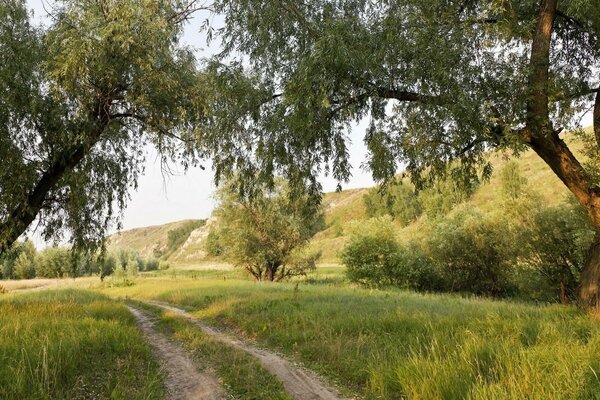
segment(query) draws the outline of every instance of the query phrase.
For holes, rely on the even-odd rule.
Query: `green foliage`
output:
[[[307,269],[314,268],[315,256],[301,251],[308,241],[323,225],[323,212],[308,195],[293,195],[284,181],[278,181],[273,189],[254,193],[250,198],[235,192],[235,185],[227,185],[221,188],[218,193],[219,205],[215,212],[219,222],[218,230],[219,242],[222,247],[225,258],[234,264],[245,269],[257,280],[279,281],[289,276],[304,274]]]
[[[431,186],[419,192],[419,200],[422,206],[423,211],[428,217],[433,218],[445,215],[449,212],[457,205],[469,199],[473,192],[473,188],[462,188],[456,185],[456,183],[449,179],[446,179],[434,182]]]
[[[208,255],[214,257],[221,256],[223,252],[223,248],[220,242],[220,236],[218,230],[213,227],[211,227],[206,238],[204,242],[204,248]]]
[[[399,284],[396,274],[398,266],[398,255],[400,247],[395,237],[390,217],[380,217],[370,220],[368,224],[361,223],[360,227],[355,227],[355,231],[343,251],[341,259],[347,269],[347,275],[351,281],[374,285]]]
[[[544,280],[550,287],[554,298],[560,298],[562,302],[568,302],[576,298],[576,293],[579,283],[579,276],[585,262],[588,250],[593,241],[595,230],[591,222],[582,208],[572,200],[560,206],[550,207],[541,207],[534,215],[535,223],[530,231],[530,237],[528,243],[530,250],[530,255],[527,260],[528,265],[538,270]]]
[[[523,195],[523,192],[527,185],[527,178],[522,175],[518,163],[513,160],[506,163],[500,173],[500,178],[502,190],[505,196],[511,199],[516,199]]]
[[[507,295],[511,289],[511,277],[519,245],[509,233],[507,221],[499,215],[487,214],[475,209],[462,207],[454,211],[434,226],[430,237],[427,241],[428,250],[435,262],[441,264],[441,273],[447,290],[471,292],[478,294],[498,295]]]
[[[18,277],[17,279],[27,279],[31,274],[31,267],[35,267],[35,261],[36,251],[32,242],[27,239],[22,242],[15,242],[7,252],[0,257],[0,279],[12,279]],[[20,271],[16,271],[18,265]]]
[[[398,181],[394,180],[385,187],[374,188],[364,195],[364,201],[368,216],[373,217],[389,215],[399,222],[404,226],[412,222],[421,215],[422,209],[421,203],[413,185],[406,182]]]
[[[36,273],[35,254],[31,255],[27,253],[23,251],[15,261],[14,268],[14,279],[31,279],[35,277]]]
[[[523,140],[516,128],[526,121],[531,34],[538,12],[535,2],[513,2],[508,5],[496,0],[468,3],[439,0],[411,0],[373,3],[359,0],[286,2],[253,0],[220,0],[215,2],[216,11],[225,15],[226,26],[220,31],[226,50],[218,60],[230,59],[229,65],[216,65],[211,72],[219,95],[207,100],[210,109],[219,109],[209,133],[211,143],[223,140],[214,153],[230,148],[231,157],[217,157],[215,166],[219,172],[244,169],[248,180],[261,179],[275,171],[284,171],[287,178],[310,181],[324,168],[341,181],[350,178],[347,145],[353,123],[367,117],[371,122],[364,136],[368,151],[366,166],[377,180],[392,178],[404,164],[415,182],[421,183],[433,175],[446,176],[449,163],[452,179],[461,182],[491,174],[489,160],[483,153],[493,148],[523,149]],[[589,107],[593,100],[589,88],[595,86],[595,67],[600,59],[598,14],[583,0],[568,0],[558,8],[569,17],[556,17],[551,52],[559,52],[569,42],[568,57],[553,57],[549,85],[553,126],[569,126],[580,109]],[[430,57],[433,48],[437,57]]]
[[[100,277],[101,281],[103,281],[105,277],[111,275],[115,270],[117,265],[117,261],[114,255],[107,255],[101,263],[100,268]]]
[[[63,247],[48,247],[40,252],[37,263],[36,276],[48,278],[61,278],[72,274],[73,255],[70,249]]]
[[[200,220],[196,221],[191,221],[187,222],[182,226],[175,229],[171,230],[167,233],[167,248],[164,257],[167,257],[183,245],[193,231],[198,228],[204,225],[207,222],[204,220]]]
[[[159,270],[168,270],[171,266],[169,262],[162,260],[160,260],[159,263]]]
[[[98,248],[109,225],[119,220],[118,210],[126,205],[128,189],[135,186],[144,162],[144,146],[155,145],[163,161],[183,160],[185,166],[195,158],[195,149],[191,146],[195,124],[204,116],[201,97],[198,93],[200,82],[192,50],[178,45],[188,4],[178,0],[120,0],[113,2],[92,2],[85,0],[64,0],[55,3],[50,24],[43,28],[35,28],[30,24],[25,2],[21,0],[9,0],[0,2],[0,48],[3,55],[0,71],[0,173],[0,252],[4,252],[38,215],[44,239],[61,239],[66,236],[75,248]]]

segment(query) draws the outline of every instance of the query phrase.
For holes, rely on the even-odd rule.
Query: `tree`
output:
[[[505,196],[510,199],[515,200],[522,196],[527,186],[527,178],[522,175],[518,163],[514,161],[510,161],[501,169],[500,178],[502,191]]]
[[[59,0],[52,14],[52,23],[47,29],[35,28],[30,23],[24,0],[8,0],[0,2],[0,185],[0,254],[4,253],[37,217],[45,239],[59,239],[66,231],[75,248],[98,247],[109,224],[119,219],[115,208],[123,209],[129,187],[135,187],[144,159],[143,147],[150,142],[157,147],[163,160],[184,159],[186,163],[195,152],[191,146],[193,123],[201,113],[197,97],[199,79],[192,51],[177,45],[183,22],[194,8],[193,4],[179,0]]]
[[[237,266],[244,268],[258,281],[279,281],[290,276],[301,275],[314,268],[319,255],[308,251],[305,247],[309,239],[323,226],[323,214],[319,207],[307,196],[293,197],[288,194],[289,187],[279,180],[273,190],[264,190],[256,193],[251,197],[242,196],[229,185],[224,185],[218,192],[219,205],[215,212],[218,222],[218,236],[224,257]]]
[[[16,259],[14,263],[14,277],[17,279],[31,279],[35,277],[36,273],[36,250],[34,244],[30,240],[26,240],[20,247],[20,254]]]
[[[227,65],[214,62],[211,84],[218,89],[208,101],[211,109],[219,108],[204,134],[205,144],[226,155],[214,157],[217,177],[238,169],[251,181],[268,180],[275,170],[297,183],[307,184],[313,192],[318,190],[317,174],[325,169],[342,182],[349,178],[347,141],[351,124],[366,117],[371,122],[364,138],[368,148],[367,165],[376,180],[387,180],[403,165],[418,187],[437,176],[450,175],[457,183],[472,182],[474,177],[485,178],[492,172],[486,152],[496,148],[516,155],[527,148],[534,150],[573,193],[594,224],[596,231],[600,231],[600,189],[598,178],[600,139],[600,94],[597,70],[600,59],[600,8],[588,0],[490,0],[474,1],[452,0],[394,0],[385,2],[308,0],[301,2],[286,0],[216,0],[215,9],[225,15],[226,25],[222,33],[225,55],[235,59]],[[590,250],[582,275],[579,299],[584,307],[600,306],[600,232]],[[581,163],[560,134],[564,129],[576,126],[577,115],[591,106],[594,110],[594,131],[585,133],[589,163]],[[247,70],[234,58],[237,53],[249,61]]]

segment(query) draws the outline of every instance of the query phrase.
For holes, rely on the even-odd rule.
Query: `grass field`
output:
[[[425,295],[396,290],[374,291],[349,287],[340,275],[341,269],[328,268],[309,280],[314,283],[258,284],[244,280],[201,275],[194,278],[142,278],[132,287],[100,289],[109,295],[161,300],[189,308],[197,316],[238,331],[262,345],[278,350],[316,370],[347,391],[368,399],[600,399],[600,325],[574,308],[559,306],[542,306],[445,295]]]
[[[0,399],[162,399],[164,395],[161,374],[131,315],[125,306],[100,294],[81,290],[48,290],[18,294],[9,294],[0,296]]]

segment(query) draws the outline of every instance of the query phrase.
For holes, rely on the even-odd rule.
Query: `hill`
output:
[[[129,230],[112,235],[109,239],[109,248],[125,248],[134,250],[146,257],[159,254],[176,264],[193,264],[209,261],[204,250],[203,242],[208,233],[213,222],[212,218],[206,222],[197,220],[184,220],[167,224]],[[368,218],[364,197],[373,188],[359,188],[325,194],[323,199],[326,221],[326,228],[314,236],[311,246],[322,252],[321,263],[337,263],[339,258],[339,252],[343,247],[353,223]],[[525,151],[517,158],[509,158],[516,162],[522,174],[526,177],[528,182],[542,198],[546,204],[553,205],[563,201],[569,192],[560,181],[536,154],[531,151]],[[508,154],[495,153],[490,156],[494,171],[489,181],[482,183],[467,201],[470,205],[483,209],[490,208],[501,195],[500,172],[509,160]],[[169,233],[195,222],[200,226],[191,230],[182,243],[167,253]],[[419,234],[419,228],[424,217],[420,217],[417,221],[405,226],[398,225],[398,234],[400,238]],[[576,151],[582,147],[575,145]]]

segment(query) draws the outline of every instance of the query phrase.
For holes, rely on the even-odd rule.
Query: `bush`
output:
[[[456,205],[466,201],[470,198],[476,187],[464,188],[459,188],[453,180],[449,179],[445,180],[436,182],[431,186],[419,192],[419,201],[425,214],[431,218],[439,217],[445,215],[451,211]]]
[[[155,271],[159,269],[159,267],[160,263],[158,259],[154,258],[151,258],[147,260],[145,264],[145,271]]]
[[[549,287],[554,298],[559,298],[564,304],[576,298],[576,291],[579,284],[579,276],[585,262],[587,252],[593,241],[594,235],[594,228],[582,207],[572,201],[560,206],[542,208],[535,213],[534,218],[535,223],[529,233],[529,256],[525,262],[538,271]]]
[[[159,269],[162,270],[168,270],[170,267],[170,263],[166,262],[168,261],[160,260],[159,263]]]
[[[391,218],[386,216],[371,219],[368,223],[361,224],[361,228],[355,227],[349,241],[343,250],[341,257],[343,264],[347,267],[346,274],[351,281],[367,285],[378,286],[390,284],[397,284],[397,274],[400,246],[396,240],[391,222]]]
[[[510,223],[500,215],[486,214],[476,209],[462,207],[454,211],[435,224],[427,244],[429,254],[439,266],[446,290],[500,296],[508,295],[514,288],[511,281],[517,259],[517,250],[515,241],[508,228]]]
[[[222,246],[220,242],[220,236],[217,230],[211,228],[204,242],[204,248],[208,255],[214,257],[222,256],[223,250]]]
[[[100,277],[101,281],[103,281],[105,277],[110,275],[114,272],[117,265],[117,261],[114,255],[108,255],[101,261],[100,266]]]

